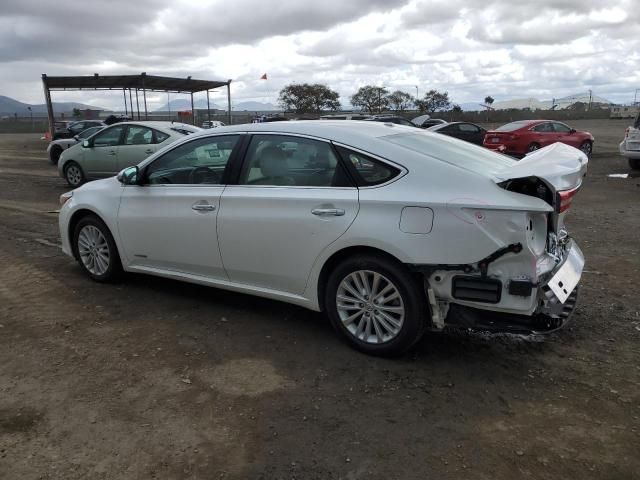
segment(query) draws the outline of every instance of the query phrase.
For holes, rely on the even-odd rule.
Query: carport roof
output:
[[[135,75],[102,75],[96,74],[89,76],[52,76],[42,75],[43,82],[49,90],[80,90],[84,89],[95,90],[134,89],[180,93],[192,93],[209,90],[229,85],[232,80],[222,81],[196,80],[190,77],[184,78],[157,76],[143,73]]]

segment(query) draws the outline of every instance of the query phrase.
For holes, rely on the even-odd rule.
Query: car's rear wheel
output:
[[[85,177],[81,167],[75,162],[69,161],[64,167],[64,172],[65,178],[68,184],[73,187],[78,187],[86,182]]]
[[[588,141],[584,141],[580,146],[580,149],[585,155],[590,156],[592,152],[592,142]]]
[[[640,159],[634,159],[630,158],[628,159],[629,167],[632,169],[636,170],[640,170]]]
[[[53,165],[57,165],[58,162],[61,155],[63,151],[61,147],[57,146],[56,146],[51,149],[50,154],[50,161]]]
[[[536,143],[531,143],[527,148],[527,153],[530,153],[535,151],[539,149],[540,147],[540,145]]]
[[[87,215],[80,220],[75,227],[73,237],[73,246],[75,255],[82,269],[93,279],[99,282],[109,282],[117,279],[122,272],[122,267],[116,244],[108,228],[101,219],[94,215]]]
[[[325,308],[334,327],[356,349],[369,354],[385,356],[397,355],[406,351],[420,339],[424,332],[427,310],[425,298],[420,285],[405,266],[381,256],[367,255],[359,255],[344,261],[337,266],[329,276],[325,300]]]

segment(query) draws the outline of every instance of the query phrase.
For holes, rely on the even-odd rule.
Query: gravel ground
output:
[[[418,479],[565,479],[631,479],[640,477],[640,305],[636,291],[640,264],[640,178],[609,178],[606,174],[629,172],[625,161],[614,153],[627,121],[575,121],[576,128],[589,128],[598,139],[586,183],[570,211],[568,225],[587,257],[579,309],[569,327],[538,342],[449,332],[428,335],[411,354],[394,361],[368,357],[350,349],[335,336],[324,316],[282,303],[150,277],[129,275],[118,285],[99,285],[85,278],[77,265],[58,250],[57,196],[68,189],[45,158],[45,144],[35,135],[0,135],[0,478],[13,479]]]

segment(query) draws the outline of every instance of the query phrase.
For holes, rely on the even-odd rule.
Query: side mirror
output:
[[[90,148],[91,146],[91,144],[89,140],[84,140],[82,143],[82,147],[85,148]]]
[[[571,128],[569,132],[571,134],[572,134],[576,133],[576,129]]]
[[[137,166],[131,166],[133,167],[128,167],[120,171],[117,176],[117,180],[124,185],[137,185],[139,176],[139,170]]]

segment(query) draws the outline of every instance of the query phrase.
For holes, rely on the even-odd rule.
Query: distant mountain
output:
[[[264,103],[252,101],[246,101],[237,103],[233,102],[233,111],[272,111],[277,110],[277,107],[270,103]],[[189,99],[176,99],[154,110],[157,112],[165,112],[170,110],[173,112],[178,111],[191,110],[191,103]],[[207,104],[206,99],[199,99],[194,101],[194,107],[197,109],[207,109]],[[210,110],[226,110],[227,108],[226,101],[221,105],[210,102]]]
[[[463,111],[470,111],[468,112],[479,111],[484,110],[484,109],[480,104],[480,102],[466,102],[468,103],[463,103],[459,104]]]
[[[270,103],[266,103],[251,101],[247,101],[245,102],[240,102],[236,104],[233,104],[233,110],[236,111],[272,111],[277,110],[279,108]]]
[[[167,104],[165,104],[154,111],[159,112],[165,112],[169,110],[173,112],[180,111],[191,110],[191,104],[190,99],[176,99],[171,101]],[[199,99],[194,101],[194,107],[197,109],[207,109],[207,103],[206,99]],[[210,102],[210,110],[219,109],[222,108],[211,101]]]
[[[31,107],[34,114],[46,113],[46,104],[29,104],[18,101],[9,97],[0,95],[0,114],[5,115],[12,115],[16,113],[20,116],[24,116],[29,115],[28,107]],[[53,108],[55,113],[67,113],[72,112],[75,107],[81,110],[90,109],[107,110],[103,108],[75,102],[53,102]]]

